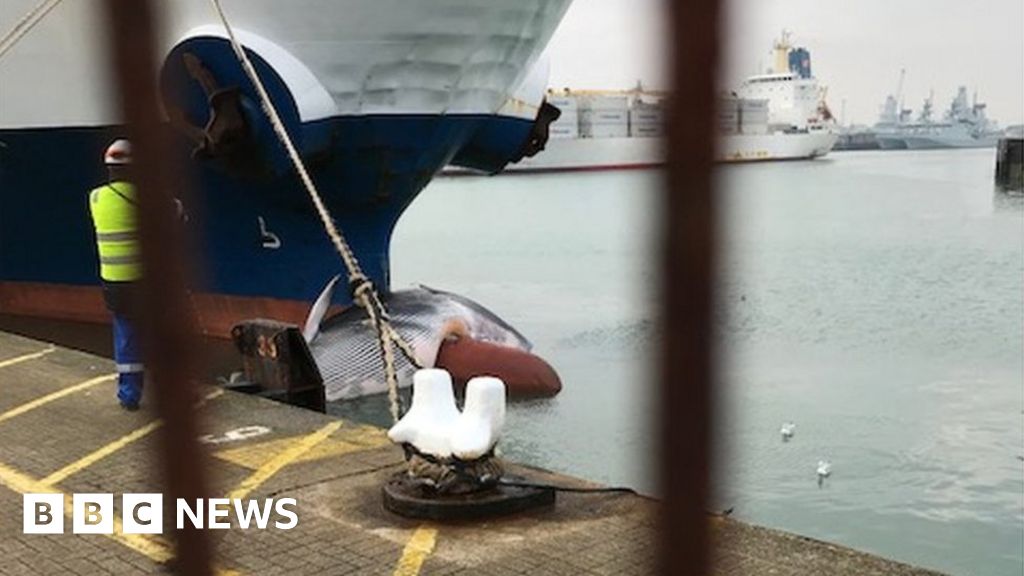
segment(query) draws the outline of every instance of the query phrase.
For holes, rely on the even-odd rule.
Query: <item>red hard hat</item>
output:
[[[131,142],[126,139],[117,139],[108,146],[104,155],[104,161],[106,165],[125,165],[132,163],[132,149]]]

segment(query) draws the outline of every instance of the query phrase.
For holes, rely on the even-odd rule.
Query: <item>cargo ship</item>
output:
[[[548,90],[546,101],[559,110],[561,115],[549,125],[549,137],[544,152],[509,165],[505,171],[510,173],[637,169],[654,167],[664,164],[663,142],[664,130],[664,92],[647,90],[639,82],[634,89],[626,91],[604,90]]]
[[[546,68],[534,66],[569,5],[569,0],[494,0],[484,3],[461,0],[346,0],[223,0],[224,9],[259,73],[333,215],[371,280],[383,291],[389,287],[389,242],[400,215],[440,170],[449,163],[492,173],[538,150],[542,144]],[[181,0],[162,4],[160,87],[169,132],[188,165],[182,180],[191,184],[185,207],[202,258],[201,285],[191,296],[205,334],[227,337],[234,322],[255,316],[299,323],[326,282],[343,268],[278,142],[214,12],[206,0]],[[0,316],[96,323],[108,322],[98,282],[96,249],[86,202],[88,190],[105,182],[104,147],[125,132],[116,108],[99,0],[61,2],[0,59]],[[6,0],[0,4],[0,31],[12,30],[36,5],[35,0]],[[339,289],[334,304],[349,305],[349,295]]]
[[[838,139],[838,128],[824,100],[824,92],[811,72],[809,50],[791,46],[789,33],[785,33],[774,45],[775,65],[766,74],[750,76],[735,92],[719,97],[717,160],[723,162],[811,159],[827,155]],[[505,173],[635,169],[664,165],[664,92],[646,90],[639,82],[634,89],[626,91],[590,90],[548,90],[547,101],[562,113],[549,127],[550,135],[544,153],[508,166]],[[451,167],[445,173],[462,174],[472,171]]]

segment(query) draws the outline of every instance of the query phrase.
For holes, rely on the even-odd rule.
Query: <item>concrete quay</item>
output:
[[[208,531],[216,550],[219,575],[292,575],[612,575],[649,574],[655,570],[657,501],[640,496],[604,493],[560,493],[555,507],[482,522],[433,524],[402,519],[382,509],[380,487],[403,463],[402,452],[386,439],[383,430],[212,387],[203,390],[204,400],[197,408],[205,424],[213,494],[233,498],[295,498],[299,523],[293,530],[240,528]],[[145,402],[140,412],[120,411],[114,398],[113,364],[107,359],[0,332],[0,575],[141,575],[166,573],[172,553],[167,535],[126,535],[117,522],[113,534],[71,534],[71,516],[66,517],[64,535],[22,534],[22,506],[24,493],[112,493],[120,515],[120,494],[161,491],[154,471],[154,433],[160,425]],[[719,517],[709,517],[715,548],[715,573],[726,575],[926,575],[934,573],[834,545]],[[512,465],[511,472],[529,473],[534,480],[573,486],[590,486],[582,480]]]

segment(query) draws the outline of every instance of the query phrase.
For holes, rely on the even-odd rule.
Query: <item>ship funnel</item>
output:
[[[790,50],[788,57],[788,63],[789,71],[797,75],[801,78],[811,78],[812,74],[811,69],[811,63],[810,52],[805,48],[800,47]]]

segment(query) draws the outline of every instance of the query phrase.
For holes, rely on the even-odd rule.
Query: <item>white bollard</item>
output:
[[[389,430],[388,435],[393,442],[410,444],[423,453],[442,458],[449,457],[451,453],[451,431],[460,415],[455,403],[451,378],[448,372],[442,369],[421,369],[414,374],[412,405],[406,414]]]
[[[505,421],[506,405],[506,386],[500,379],[493,377],[477,377],[470,380],[467,386],[465,406],[452,432],[451,447],[453,455],[463,460],[473,460],[485,455],[493,448],[499,439]]]

